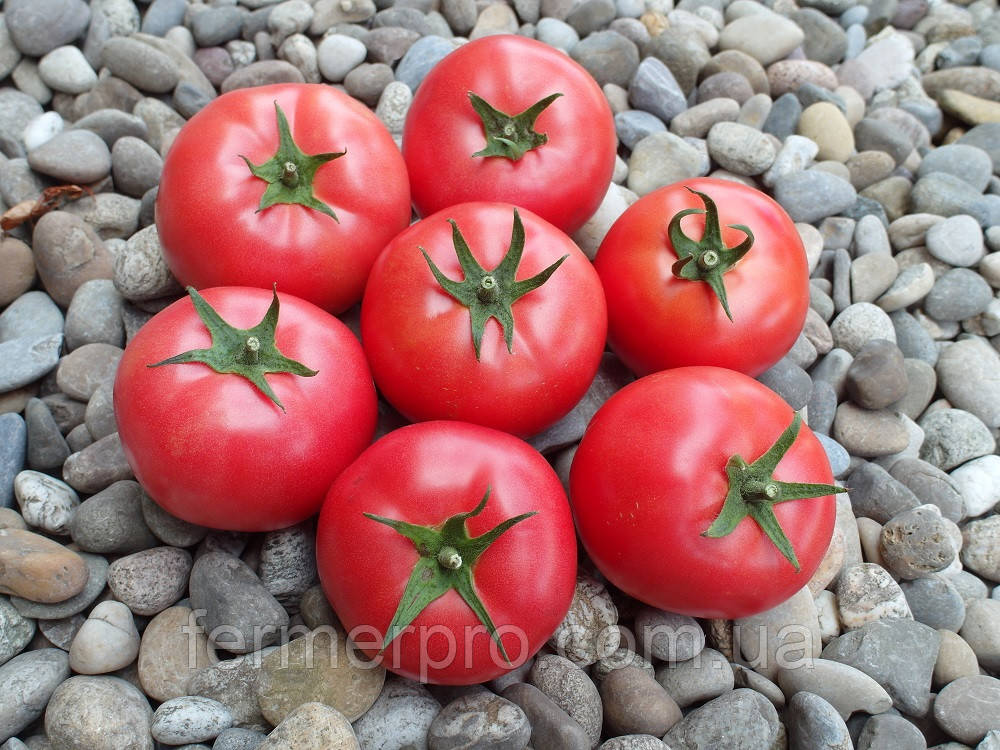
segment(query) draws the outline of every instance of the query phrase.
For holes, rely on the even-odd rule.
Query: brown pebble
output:
[[[7,237],[0,240],[0,307],[8,305],[23,293],[30,289],[34,281],[36,273],[33,255],[29,246],[17,239],[11,237]]]
[[[663,687],[645,671],[636,667],[623,667],[612,672],[603,680],[600,690],[604,707],[604,720],[606,729],[613,734],[649,734],[661,737],[682,718],[680,709]]]
[[[82,557],[58,543],[40,535],[23,529],[0,529],[0,593],[16,595],[28,600],[43,603],[53,603],[63,601],[82,591],[88,579],[88,569]]]

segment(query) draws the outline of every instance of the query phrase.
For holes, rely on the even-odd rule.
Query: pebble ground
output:
[[[305,0],[190,3],[185,0],[4,0],[0,15],[0,211],[37,198],[45,186],[90,184],[95,191],[0,239],[0,670],[0,750],[332,748],[601,748],[608,750],[1000,749],[1000,455],[1000,35],[998,2],[922,0],[532,0]],[[317,584],[311,522],[266,535],[211,532],[171,517],[144,496],[122,455],[111,405],[111,380],[126,341],[153,313],[181,292],[163,263],[152,212],[164,154],[184,121],[221,92],[270,82],[303,81],[337,85],[370,106],[398,139],[414,89],[434,64],[463,41],[497,33],[521,33],[563,50],[595,76],[611,105],[621,146],[613,183],[597,213],[574,237],[591,258],[611,223],[639,196],[680,179],[709,174],[747,183],[772,194],[797,223],[811,267],[811,308],[802,334],[787,356],[759,378],[805,414],[851,495],[841,495],[834,543],[809,586],[775,609],[738,622],[699,621],[642,606],[608,589],[583,565],[573,606],[550,648],[510,676],[464,690],[428,687],[342,662],[306,669],[296,657],[297,643],[251,651],[221,641],[218,664],[207,637],[184,634],[193,607],[248,634],[258,626],[322,628],[335,620]],[[631,376],[608,354],[589,394],[570,415],[532,441],[564,476],[589,415]]]

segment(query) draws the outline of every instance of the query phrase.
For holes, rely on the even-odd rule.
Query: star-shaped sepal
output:
[[[261,198],[257,212],[277,204],[297,204],[320,211],[339,222],[332,208],[314,196],[313,185],[316,172],[321,166],[344,155],[347,151],[307,155],[299,148],[292,137],[287,119],[280,106],[275,102],[279,136],[278,150],[271,159],[259,165],[254,165],[247,157],[240,155],[253,175],[269,183]]]
[[[846,492],[846,488],[823,484],[782,482],[772,478],[775,468],[794,442],[801,425],[801,417],[796,413],[792,422],[767,451],[750,465],[739,455],[730,456],[726,466],[729,487],[722,509],[711,525],[702,535],[707,537],[718,538],[728,535],[748,516],[756,522],[796,571],[801,569],[791,543],[778,521],[773,510],[774,504],[795,500],[819,497]]]
[[[512,353],[514,328],[512,304],[523,296],[543,285],[568,256],[564,256],[531,278],[517,281],[515,277],[524,250],[525,238],[523,225],[516,207],[513,213],[512,234],[508,251],[498,266],[490,271],[485,270],[472,254],[455,221],[448,219],[452,227],[453,244],[465,278],[461,281],[455,281],[445,276],[431,259],[423,247],[419,248],[436,280],[447,293],[470,311],[473,342],[476,358],[480,359],[481,342],[487,320],[491,317],[496,318],[501,326],[508,351]]]
[[[753,233],[746,225],[728,225],[734,229],[738,229],[746,234],[744,241],[734,248],[727,248],[722,239],[718,211],[714,202],[707,194],[689,188],[685,188],[703,200],[706,209],[685,209],[674,215],[669,224],[668,235],[678,259],[672,266],[672,273],[678,278],[708,283],[720,302],[728,318],[733,319],[728,303],[723,277],[750,249],[754,241]],[[697,242],[685,235],[680,225],[682,219],[689,214],[706,214],[703,238]]]
[[[498,110],[476,94],[470,91],[468,95],[473,108],[482,121],[486,140],[485,148],[471,155],[475,157],[500,156],[517,162],[527,152],[548,142],[547,135],[535,131],[535,122],[540,114],[562,94],[554,93],[540,100],[520,113],[511,115]]]
[[[411,573],[397,608],[382,640],[381,653],[397,638],[430,603],[454,589],[474,612],[496,644],[506,663],[510,662],[493,621],[476,590],[473,573],[474,565],[481,555],[503,534],[513,526],[537,514],[533,511],[519,515],[502,522],[489,531],[477,537],[469,537],[465,522],[483,511],[490,497],[490,487],[486,488],[485,494],[473,510],[452,515],[438,526],[424,526],[365,513],[367,518],[389,526],[411,541],[420,555]]]
[[[260,323],[249,329],[238,329],[226,322],[193,287],[186,288],[197,313],[211,334],[212,346],[207,349],[191,350],[146,366],[153,367],[175,364],[194,363],[206,364],[219,374],[234,374],[247,379],[284,412],[285,408],[263,375],[270,373],[289,373],[306,377],[316,376],[317,372],[294,360],[288,358],[279,351],[275,343],[275,335],[279,312],[279,303],[275,285],[272,301]]]

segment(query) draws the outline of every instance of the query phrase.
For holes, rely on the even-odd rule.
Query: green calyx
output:
[[[744,241],[736,247],[728,248],[723,243],[717,207],[708,195],[690,188],[685,188],[703,200],[706,209],[686,209],[679,212],[671,219],[668,229],[669,238],[679,259],[672,265],[672,272],[676,278],[707,282],[716,295],[729,319],[733,319],[728,303],[723,277],[750,249],[755,239],[751,231],[746,225],[728,225],[734,229],[738,229],[747,235]],[[680,225],[681,220],[689,214],[706,214],[703,239],[696,241],[684,235]]]
[[[300,150],[291,134],[287,119],[279,105],[275,102],[279,136],[279,148],[271,159],[259,165],[254,165],[247,157],[240,155],[253,175],[267,182],[268,186],[261,198],[257,212],[277,204],[297,204],[320,211],[340,223],[331,207],[316,198],[313,192],[313,183],[316,171],[324,164],[344,155],[347,151],[309,155]]]
[[[498,110],[472,91],[467,94],[475,111],[482,121],[486,139],[486,147],[480,151],[471,155],[475,157],[499,156],[515,161],[519,160],[525,153],[546,143],[548,139],[546,135],[534,131],[536,118],[562,93],[554,93],[542,99],[519,114],[510,115]]]
[[[480,556],[507,530],[538,512],[528,512],[506,520],[482,535],[469,538],[465,520],[481,513],[489,500],[490,487],[473,510],[453,515],[438,526],[423,526],[366,513],[367,518],[389,526],[412,542],[420,556],[413,569],[395,613],[383,639],[380,654],[399,636],[430,603],[454,589],[471,608],[497,645],[505,661],[510,662],[491,617],[476,591],[473,576],[473,567]]]
[[[220,374],[235,374],[247,379],[280,408],[285,410],[263,375],[269,373],[289,373],[306,377],[316,376],[317,372],[298,362],[285,357],[276,347],[275,334],[279,311],[279,302],[275,287],[272,301],[260,323],[249,329],[238,329],[226,322],[193,287],[186,288],[197,313],[211,334],[212,345],[209,349],[191,350],[147,366],[154,367],[195,362],[205,364]]]
[[[748,516],[755,521],[787,560],[799,571],[800,566],[791,543],[774,514],[773,505],[786,501],[819,497],[846,492],[845,488],[834,485],[784,482],[773,479],[774,469],[794,442],[801,425],[801,418],[797,413],[792,422],[766,452],[750,465],[739,455],[730,456],[726,466],[729,488],[722,509],[712,524],[702,535],[707,537],[718,538],[728,535]]]
[[[473,256],[455,221],[451,220],[454,247],[464,275],[463,281],[455,281],[446,277],[433,262],[423,247],[419,248],[440,286],[451,296],[470,310],[473,343],[477,361],[480,357],[481,342],[487,320],[492,316],[500,323],[508,351],[512,353],[514,326],[512,306],[515,301],[544,284],[568,256],[564,256],[533,277],[518,281],[515,277],[523,252],[525,240],[524,229],[517,210],[514,208],[512,233],[509,248],[499,265],[490,271],[485,270]]]

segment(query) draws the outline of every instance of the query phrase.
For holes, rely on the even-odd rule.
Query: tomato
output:
[[[425,216],[455,204],[470,201],[508,202],[527,208],[568,233],[574,232],[595,212],[609,187],[614,167],[617,139],[611,110],[599,86],[586,70],[561,51],[529,38],[512,35],[492,35],[465,44],[441,60],[422,81],[415,94],[404,125],[403,154],[409,172],[411,192],[418,212]]]
[[[437,421],[407,426],[389,433],[366,450],[333,484],[321,512],[317,532],[317,560],[321,583],[331,605],[359,648],[405,677],[443,684],[469,684],[487,681],[527,661],[553,633],[568,611],[575,587],[576,549],[572,519],[560,481],[543,457],[524,442],[508,434],[467,423]]]
[[[184,520],[218,529],[261,531],[287,527],[317,512],[333,479],[371,442],[376,420],[376,398],[369,370],[357,339],[338,319],[309,303],[268,289],[212,288],[173,303],[146,323],[129,343],[119,365],[114,388],[114,408],[124,452],[139,482],[158,504]]]
[[[629,207],[610,229],[599,249],[594,263],[607,295],[610,345],[630,369],[640,375],[684,365],[712,365],[737,370],[756,377],[786,354],[803,328],[809,301],[807,259],[794,223],[777,203],[761,192],[738,183],[707,178],[684,181],[651,192]],[[736,258],[745,247],[750,232],[753,242],[742,257]],[[715,259],[715,270],[703,271],[699,265],[710,267]],[[678,226],[671,232],[672,220],[678,217]],[[710,198],[707,213],[705,199],[692,190]],[[686,251],[690,260],[679,266]],[[731,261],[733,267],[719,273]]]
[[[405,165],[389,132],[367,107],[328,85],[282,84],[236,90],[218,97],[196,114],[181,130],[165,158],[156,205],[156,222],[167,265],[181,283],[199,288],[224,285],[242,285],[269,288],[276,281],[280,289],[337,314],[359,301],[370,267],[385,243],[409,224],[411,209]]]
[[[392,240],[373,267],[361,309],[361,335],[378,387],[388,401],[411,420],[452,419],[477,423],[525,436],[536,433],[562,417],[580,400],[594,378],[605,345],[606,309],[600,282],[589,260],[565,234],[533,214],[507,204],[471,203],[456,205],[418,222]]]
[[[778,395],[743,374],[715,367],[684,367],[657,373],[631,383],[609,399],[593,418],[575,455],[570,474],[570,496],[579,535],[592,560],[607,579],[633,597],[658,608],[699,617],[732,619],[757,613],[777,605],[805,586],[825,555],[833,533],[836,504],[830,467],[821,444]]]

